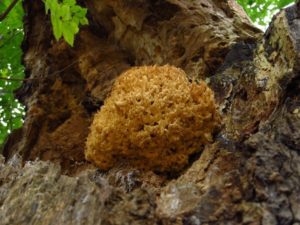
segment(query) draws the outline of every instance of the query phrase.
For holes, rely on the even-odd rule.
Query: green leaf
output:
[[[53,13],[51,16],[51,20],[53,28],[53,32],[56,39],[57,40],[59,40],[62,36],[63,31],[63,27],[62,23],[57,17],[53,16],[52,17]]]
[[[83,25],[88,25],[88,22],[87,18],[84,18],[80,20],[80,24]]]
[[[64,0],[64,4],[72,6],[72,5],[76,5],[76,0]]]
[[[59,40],[62,36],[70,46],[73,46],[74,42],[75,35],[79,32],[79,25],[87,25],[88,21],[86,17],[87,9],[77,5],[75,0],[65,0],[61,1],[57,0],[44,0],[45,7],[46,13],[50,12],[51,16],[51,21],[53,29],[54,36],[56,40]]]
[[[69,28],[73,34],[75,34],[79,32],[79,28],[77,23],[73,21],[72,21],[70,22],[69,23]]]
[[[64,39],[65,39],[67,43],[73,47],[74,39],[74,32],[71,31],[73,30],[68,29],[64,29],[63,32]]]
[[[64,21],[68,21],[72,19],[70,10],[70,6],[68,5],[62,5],[60,10],[59,11],[59,15]]]
[[[237,1],[244,9],[254,23],[259,24],[263,26],[265,26],[270,22],[272,17],[275,12],[291,3],[296,2],[293,0],[255,0],[257,1],[251,0],[237,0]]]
[[[293,0],[282,0],[277,2],[277,6],[278,8],[282,8],[294,2]]]

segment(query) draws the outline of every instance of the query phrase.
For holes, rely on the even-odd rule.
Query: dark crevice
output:
[[[89,94],[87,94],[84,98],[82,102],[81,103],[85,109],[90,115],[96,112],[100,109],[103,104],[103,101],[100,100],[94,97],[93,97]]]
[[[192,58],[191,61],[196,62],[197,62],[202,58],[203,58],[205,51],[204,47],[201,47],[197,52]]]
[[[177,12],[180,11],[180,7],[174,4],[168,2],[164,0],[154,0],[156,1],[152,1],[152,3],[150,7],[150,10],[155,17],[158,21],[162,21],[169,20],[173,17],[174,17]]]
[[[167,21],[174,17],[177,12],[180,11],[180,7],[174,4],[168,2],[164,0],[155,0],[150,2],[151,6],[150,4],[149,10],[151,13],[151,15],[146,18],[145,21],[146,24],[150,24],[153,25],[158,23],[162,21]]]
[[[48,131],[49,133],[53,132],[60,126],[68,119],[71,117],[71,112],[68,110],[65,111],[58,114],[56,114],[55,118],[51,119],[48,120]]]
[[[218,72],[224,71],[226,69],[234,65],[235,64],[239,64],[243,61],[252,61],[253,59],[253,52],[256,47],[256,43],[253,43],[252,41],[250,42],[240,42],[231,47],[231,49],[226,56],[223,64],[220,68]]]

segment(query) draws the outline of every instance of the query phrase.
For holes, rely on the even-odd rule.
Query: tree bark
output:
[[[300,224],[300,100],[299,96],[300,82],[299,58],[300,54],[300,8],[295,5],[281,11],[273,20],[267,32],[263,34],[253,26],[243,10],[232,0],[227,1],[203,0],[192,1],[178,0],[117,0],[87,1],[83,4],[89,9],[89,26],[83,27],[76,38],[74,49],[69,47],[63,40],[56,42],[53,38],[49,18],[45,15],[42,1],[25,1],[25,39],[23,44],[26,78],[22,87],[17,93],[18,98],[28,107],[24,126],[9,137],[4,149],[5,158],[0,163],[0,220],[2,224],[295,224]],[[105,173],[84,160],[85,142],[94,113],[101,107],[116,77],[131,66],[154,65],[170,64],[184,69],[191,80],[205,79],[214,91],[223,119],[223,125],[212,144],[206,146],[201,154],[191,161],[189,168],[179,174],[156,174],[150,171],[141,171],[134,168],[120,166]]]

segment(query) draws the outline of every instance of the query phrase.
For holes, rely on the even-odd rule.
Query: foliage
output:
[[[23,10],[21,2],[19,2],[3,21],[0,22],[0,93],[0,145],[1,145],[9,133],[14,129],[18,128],[22,125],[24,113],[24,108],[14,97],[13,91],[20,87],[24,74],[24,69],[21,63],[22,50],[20,46],[23,39]],[[2,0],[0,3],[0,12],[4,12],[12,0]]]
[[[296,2],[293,0],[237,0],[237,2],[241,5],[252,20],[255,23],[262,26],[266,26],[270,21],[271,17],[275,12],[291,3]]]
[[[24,77],[24,69],[21,63],[22,52],[21,45],[24,36],[23,27],[23,16],[24,14],[21,1],[17,4],[4,20],[0,22],[0,105],[0,146],[1,146],[8,134],[14,129],[21,127],[23,122],[23,116],[25,115],[24,108],[14,97],[13,93],[21,84]],[[62,37],[73,47],[75,33],[76,34],[79,30],[79,26],[82,25],[88,24],[88,21],[86,17],[87,9],[81,7],[76,4],[76,0],[65,0],[61,1],[55,0],[45,0],[45,5],[46,13],[50,12],[54,35],[57,40]],[[0,13],[4,12],[11,3],[11,0],[0,0]]]
[[[64,0],[60,1],[56,0],[44,0],[45,4],[46,14],[50,11],[51,17],[51,21],[55,38],[58,40],[62,37],[66,40],[67,43],[73,46],[74,40],[75,35],[78,33],[80,25],[87,25],[88,21],[86,17],[87,9],[76,5],[76,0]]]

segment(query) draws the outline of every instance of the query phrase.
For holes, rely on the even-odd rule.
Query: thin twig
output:
[[[12,78],[10,78],[0,77],[0,80],[11,81],[23,81],[27,79]]]
[[[58,70],[47,76],[52,76],[60,73],[66,70],[74,65],[78,62],[79,62],[79,59],[74,60],[72,63],[71,63],[60,70]]]
[[[18,82],[33,80],[37,80],[40,78],[23,78],[25,79],[19,78],[10,78],[0,77],[0,80],[11,81],[20,81]],[[79,59],[75,60],[71,63],[65,67],[60,70],[58,70],[48,75],[49,76],[53,76],[62,72],[66,70],[71,67],[79,61]]]
[[[6,89],[4,90],[0,90],[0,96],[6,94],[13,94],[13,90],[10,90]]]
[[[13,0],[12,2],[8,7],[0,16],[0,21],[4,20],[12,9],[13,9],[13,7],[17,4],[18,0]]]

